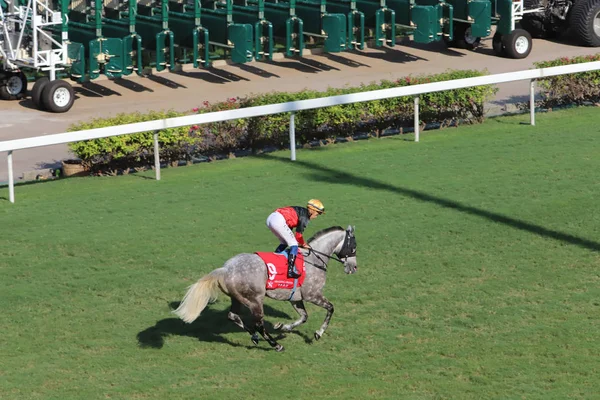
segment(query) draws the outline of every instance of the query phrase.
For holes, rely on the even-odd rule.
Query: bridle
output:
[[[319,255],[326,257],[333,260],[341,263],[345,265],[349,257],[355,257],[357,248],[356,241],[355,237],[346,229],[346,234],[341,249],[335,256],[331,256],[321,252],[313,249],[312,247],[308,249],[308,256],[312,251],[322,264],[322,266],[317,265],[309,262],[305,260],[305,262],[325,271],[327,270],[327,264]]]

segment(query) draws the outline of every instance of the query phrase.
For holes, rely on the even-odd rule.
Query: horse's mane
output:
[[[314,234],[307,242],[311,242],[318,239],[323,236],[324,236],[329,233],[335,231],[345,231],[343,230],[345,229],[340,226],[332,226],[332,227],[321,230]]]

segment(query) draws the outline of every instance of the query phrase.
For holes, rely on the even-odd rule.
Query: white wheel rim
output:
[[[522,36],[521,36],[516,39],[515,44],[515,49],[517,53],[522,54],[526,53],[529,48],[529,41],[526,37]]]
[[[465,31],[465,35],[464,38],[465,42],[471,45],[475,43],[476,43],[478,38],[471,35],[471,28],[469,28]]]
[[[66,106],[67,106],[71,99],[71,95],[67,88],[62,87],[58,87],[54,93],[53,97],[53,101],[55,105],[62,108]]]
[[[600,12],[599,13],[598,12],[594,18],[593,27],[593,28],[595,35],[600,38]]]
[[[17,95],[23,92],[23,84],[20,77],[16,75],[13,75],[7,80],[6,87],[10,95]]]

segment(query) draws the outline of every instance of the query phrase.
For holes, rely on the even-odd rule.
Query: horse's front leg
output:
[[[334,311],[334,307],[332,303],[323,296],[319,295],[309,299],[304,299],[322,308],[326,309],[327,313],[323,323],[320,329],[316,331],[314,335],[316,340],[319,340],[327,328],[328,326]]]
[[[285,332],[289,332],[296,327],[306,322],[308,318],[308,315],[303,302],[301,301],[292,301],[291,303],[293,307],[297,312],[300,316],[300,318],[292,323],[288,324],[277,323],[274,327],[277,330],[281,330]]]

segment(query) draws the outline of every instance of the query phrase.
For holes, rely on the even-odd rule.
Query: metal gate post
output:
[[[8,163],[8,167],[9,189],[9,200],[12,204],[13,203],[15,202],[14,193],[14,185],[13,166],[13,162],[12,155],[13,151],[11,150],[12,151],[8,151],[7,159]]]
[[[291,161],[295,161],[296,159],[296,150],[295,129],[295,113],[291,111],[290,116],[290,126],[289,131],[290,145],[291,157]]]
[[[419,142],[419,103],[420,97],[415,95],[414,100],[414,126],[415,138],[415,142]]]
[[[530,124],[535,127],[535,93],[536,81],[537,80],[533,79],[530,82],[530,105],[529,103],[530,111]]]
[[[154,134],[154,152],[155,172],[156,180],[160,180],[161,179],[160,172],[160,164],[159,147],[158,136],[158,132],[157,130]]]

